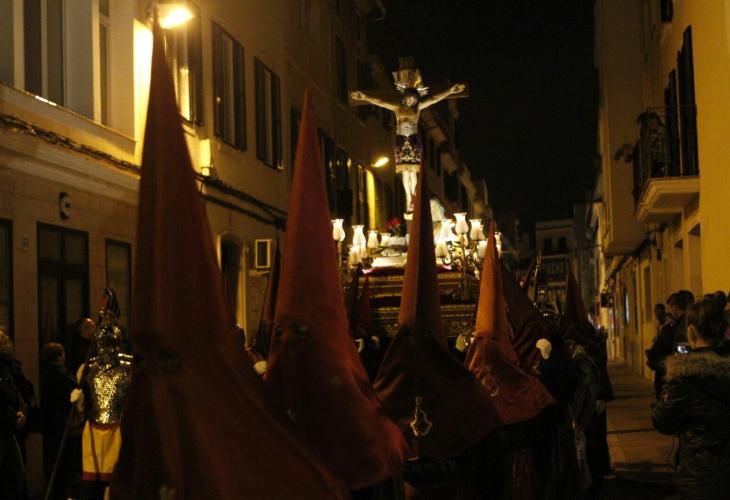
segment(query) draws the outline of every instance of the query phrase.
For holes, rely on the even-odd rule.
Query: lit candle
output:
[[[471,219],[470,221],[471,225],[470,236],[469,236],[472,241],[479,241],[484,239],[483,228],[481,219]]]
[[[365,246],[367,242],[366,238],[364,234],[364,225],[353,225],[353,238],[352,242],[353,246]]]
[[[478,243],[477,249],[477,253],[479,260],[483,260],[484,259],[487,247],[487,241],[485,240],[480,240]]]
[[[455,213],[454,215],[456,219],[455,231],[459,236],[469,233],[469,227],[467,222],[465,218],[467,214],[465,213]]]
[[[369,232],[367,244],[367,248],[371,250],[375,250],[379,247],[378,234],[377,230],[370,230]]]
[[[340,242],[344,240],[346,236],[346,234],[343,228],[343,219],[334,219],[332,221],[333,227],[332,236],[334,240]]]

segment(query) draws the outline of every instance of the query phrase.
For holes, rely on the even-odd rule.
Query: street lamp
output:
[[[190,8],[183,3],[179,2],[159,2],[154,5],[156,10],[160,27],[164,29],[170,29],[175,28],[185,23],[194,17],[194,15]]]
[[[383,156],[379,158],[371,165],[375,168],[379,168],[384,166],[388,164],[389,163],[389,159],[387,156]]]

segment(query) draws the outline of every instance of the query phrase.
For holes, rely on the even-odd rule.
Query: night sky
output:
[[[388,11],[386,20],[370,24],[369,41],[371,49],[380,56],[389,70],[397,68],[397,56],[413,55],[427,82],[464,81],[470,85],[470,97],[459,101],[461,154],[474,175],[486,178],[490,195],[490,203],[497,213],[514,210],[526,221],[572,216],[572,205],[584,200],[584,191],[592,187],[595,175],[597,90],[593,56],[593,0],[431,0],[427,1],[383,0]]]

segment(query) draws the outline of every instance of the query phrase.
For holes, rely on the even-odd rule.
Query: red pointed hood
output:
[[[537,260],[537,255],[531,261],[525,276],[523,280],[520,284],[520,287],[526,294],[529,289],[531,280],[534,273]]]
[[[477,381],[448,351],[441,315],[430,204],[425,173],[421,167],[414,204],[414,210],[399,318],[400,328],[385,355],[375,381],[375,388],[388,410],[399,423],[405,434],[413,444],[416,459],[443,459],[457,456],[484,437],[500,424],[496,411]]]
[[[177,107],[172,79],[165,58],[161,30],[155,22],[150,93],[140,187],[135,268],[134,323],[130,336],[136,363],[122,425],[123,442],[111,490],[113,499],[158,498],[165,489],[179,500],[205,498],[237,498],[243,493],[256,498],[344,498],[344,487],[280,424],[265,402],[262,385],[246,357],[228,310],[207,218],[197,187]]]
[[[583,324],[590,323],[586,309],[583,301],[582,294],[574,275],[571,266],[568,266],[566,281],[566,295],[563,318],[566,323]]]
[[[529,373],[533,374],[533,368],[540,358],[540,354],[535,345],[538,340],[542,338],[552,340],[555,331],[542,316],[524,291],[515,280],[513,276],[501,261],[500,268],[505,301],[507,305],[509,321],[513,331],[511,342],[520,362],[520,366]]]
[[[296,430],[322,458],[328,466],[352,488],[361,488],[394,475],[407,455],[407,446],[395,423],[388,419],[370,384],[349,332],[334,243],[331,236],[331,219],[327,203],[324,178],[321,165],[315,116],[308,93],[304,101],[289,207],[289,213],[275,315],[275,331],[272,343],[267,374],[268,384],[277,402],[290,417]]]
[[[499,259],[494,236],[494,222],[490,226],[489,241],[483,265],[475,333],[465,362],[469,369],[481,383],[491,397],[504,424],[510,424],[528,420],[538,415],[542,410],[553,402],[552,397],[538,379],[528,374],[519,367],[519,359],[510,341]]]

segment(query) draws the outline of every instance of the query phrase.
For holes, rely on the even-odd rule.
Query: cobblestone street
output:
[[[653,428],[651,420],[651,405],[654,401],[653,383],[630,371],[625,364],[608,365],[616,397],[608,406],[608,440],[615,476],[606,479],[602,499],[676,499],[672,480],[672,466],[676,442],[672,437],[659,434]]]

